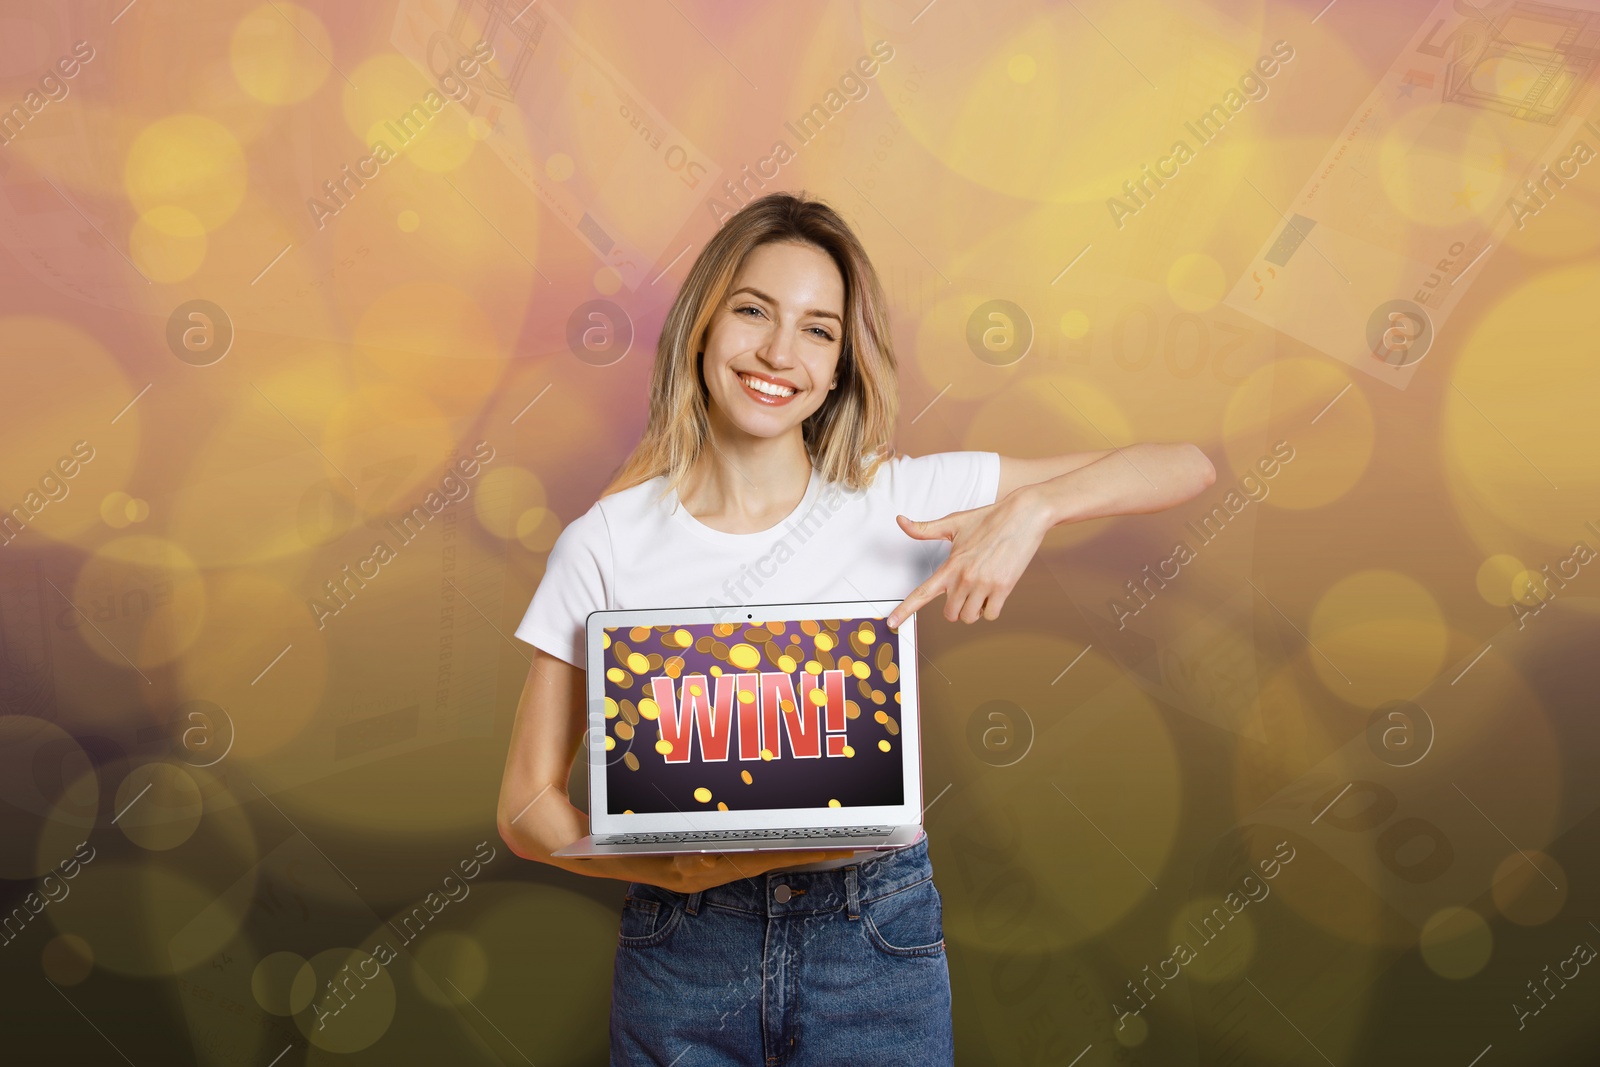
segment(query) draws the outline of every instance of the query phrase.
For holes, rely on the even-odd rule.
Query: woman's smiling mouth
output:
[[[792,385],[747,372],[736,372],[745,393],[757,402],[769,406],[780,406],[787,403],[800,391]]]

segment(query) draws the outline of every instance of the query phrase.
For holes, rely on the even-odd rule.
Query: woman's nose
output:
[[[795,362],[794,348],[796,341],[791,331],[779,325],[768,336],[760,351],[763,358],[772,365],[786,367],[793,366]]]

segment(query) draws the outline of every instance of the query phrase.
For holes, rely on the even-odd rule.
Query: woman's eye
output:
[[[824,341],[832,341],[833,337],[827,330],[821,327],[813,327],[810,332]]]
[[[754,312],[759,315],[761,313],[760,309],[754,306],[747,305],[736,309],[736,314],[739,314],[748,311]]]

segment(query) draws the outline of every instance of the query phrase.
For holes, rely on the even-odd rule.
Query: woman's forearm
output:
[[[584,835],[582,816],[568,801],[566,783],[581,744],[586,719],[585,676],[581,670],[536,649],[514,719],[497,807],[497,824],[502,839],[520,857],[549,862],[549,851]]]
[[[1025,486],[1016,492],[1027,494],[1047,518],[1049,526],[1109,516],[1158,512],[1191,499],[1215,482],[1215,468],[1200,449],[1189,443],[1139,443],[1111,452],[1087,465],[1045,481]]]

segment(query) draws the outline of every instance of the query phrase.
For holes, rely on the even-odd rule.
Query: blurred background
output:
[[[1195,441],[1218,468],[1216,485],[1172,512],[1054,528],[998,621],[967,627],[923,611],[926,826],[943,906],[961,1064],[1590,1064],[1600,1055],[1597,660],[1600,643],[1600,254],[1600,4],[1038,0],[745,4],[724,0],[16,1],[0,14],[0,1006],[5,1063],[602,1063],[621,885],[518,860],[496,837],[493,804],[529,650],[512,637],[562,525],[588,509],[642,431],[655,338],[677,285],[722,219],[763,191],[805,189],[858,228],[891,298],[901,386],[900,453],[976,449],[1033,457],[1152,440]]]

